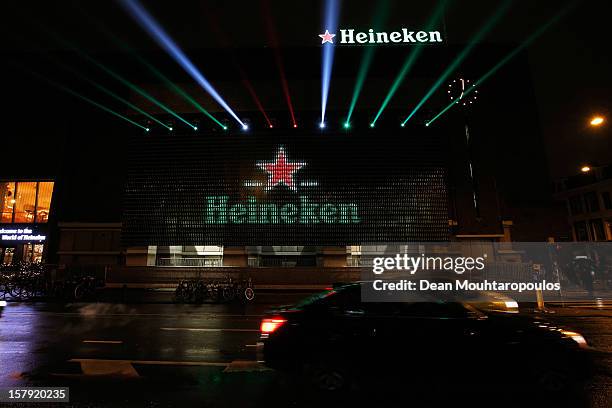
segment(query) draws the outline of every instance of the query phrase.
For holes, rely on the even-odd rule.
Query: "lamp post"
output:
[[[605,122],[605,118],[604,117],[599,115],[595,115],[590,119],[589,123],[591,127],[598,127],[602,126]]]

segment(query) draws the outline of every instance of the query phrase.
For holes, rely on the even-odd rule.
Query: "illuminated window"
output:
[[[36,263],[42,262],[44,244],[24,244],[23,247],[23,260],[27,262],[31,262]]]
[[[13,264],[12,263],[15,252],[15,248],[6,248],[4,251],[4,253],[2,259],[2,264],[7,265]]]
[[[0,184],[0,223],[47,223],[49,218],[54,182],[38,182],[2,181]]]
[[[37,186],[36,182],[17,182],[14,223],[33,223],[35,216],[36,194]]]
[[[0,222],[5,223],[12,223],[13,208],[15,203],[15,182],[2,182],[0,185]]]
[[[39,182],[38,195],[36,213],[36,223],[47,223],[50,211],[51,201],[54,184],[53,182]]]

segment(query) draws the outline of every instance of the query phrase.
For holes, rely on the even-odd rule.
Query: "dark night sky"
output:
[[[8,59],[2,67],[4,87],[2,117],[3,125],[1,151],[3,157],[0,175],[18,175],[29,170],[25,162],[50,157],[64,149],[64,133],[80,131],[84,139],[92,140],[101,126],[110,129],[126,126],[89,106],[36,80],[24,72],[23,65],[51,78],[54,72],[44,54],[62,57],[67,48],[54,42],[45,30],[55,31],[100,58],[116,55],[119,50],[100,30],[100,22],[115,35],[127,41],[136,52],[161,58],[158,48],[122,10],[115,1],[86,2],[57,1],[51,2],[28,2],[12,1],[3,3],[0,24],[2,28],[2,52]],[[610,114],[612,70],[608,31],[612,2],[603,0],[580,1],[572,12],[529,47],[528,54],[542,132],[546,144],[550,173],[554,178],[575,173],[582,162],[612,163],[612,135],[609,124],[597,130],[586,127],[588,117],[595,113]],[[266,35],[266,8],[258,1],[142,1],[188,54],[195,54],[209,49],[230,48],[265,51],[271,44]],[[316,46],[321,24],[321,3],[308,0],[290,1],[270,0],[269,8],[279,44],[286,58],[299,58],[299,49]],[[510,11],[483,42],[493,44],[517,44],[556,13],[564,2],[557,0],[516,0]],[[455,0],[447,11],[441,29],[445,31],[450,46],[464,44],[475,30],[501,2],[488,0]],[[386,28],[390,31],[403,26],[420,27],[437,2],[392,1]],[[368,28],[372,13],[384,2],[344,0],[339,27]],[[232,60],[221,58],[198,59],[203,71],[212,73],[212,78],[225,72]],[[171,61],[159,62],[167,75],[181,83],[190,82]],[[303,76],[304,72],[287,72],[287,78],[297,100],[300,90],[293,82]],[[97,154],[106,139],[95,139],[96,143],[85,146],[86,154]],[[247,69],[256,69],[252,61],[238,61]],[[221,40],[214,34],[216,24],[225,34]],[[8,63],[17,59],[22,65],[18,69]],[[274,96],[282,97],[279,84]],[[387,77],[392,78],[398,70],[392,69]],[[116,143],[116,139],[109,137],[107,143]],[[329,108],[346,110],[344,105]],[[484,72],[491,64],[487,64],[478,72]],[[139,72],[127,71],[132,78]],[[315,71],[312,79],[319,80]],[[71,78],[63,78],[73,85]]]

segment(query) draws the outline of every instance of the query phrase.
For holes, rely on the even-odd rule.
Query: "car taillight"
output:
[[[269,334],[275,331],[285,323],[288,321],[281,317],[273,317],[271,318],[264,318],[261,323],[260,330],[263,334]]]

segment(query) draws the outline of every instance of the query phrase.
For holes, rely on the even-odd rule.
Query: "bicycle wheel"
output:
[[[184,281],[180,281],[175,290],[174,294],[174,298],[175,302],[184,303],[187,301],[187,286],[185,282]]]
[[[39,296],[42,294],[42,278],[37,274],[32,272],[24,277],[23,284],[24,298],[29,300]]]
[[[255,296],[255,293],[252,287],[247,287],[244,291],[244,296],[247,301],[251,301],[254,300]]]
[[[12,298],[18,300],[23,300],[26,296],[25,289],[23,284],[24,283],[19,280],[15,280],[13,281],[8,283],[7,285],[8,289],[8,293],[11,297]]]
[[[216,303],[220,301],[220,290],[219,286],[215,283],[209,285],[208,292],[210,297],[212,301]]]
[[[206,289],[204,283],[200,281],[199,281],[195,284],[194,289],[194,302],[197,303],[203,303],[206,297]]]
[[[224,286],[221,293],[222,300],[225,302],[228,302],[233,301],[236,295],[236,291],[234,287],[232,286]]]
[[[86,283],[82,282],[77,285],[76,286],[73,292],[74,299],[76,300],[80,300],[84,298],[86,291],[85,284]]]

